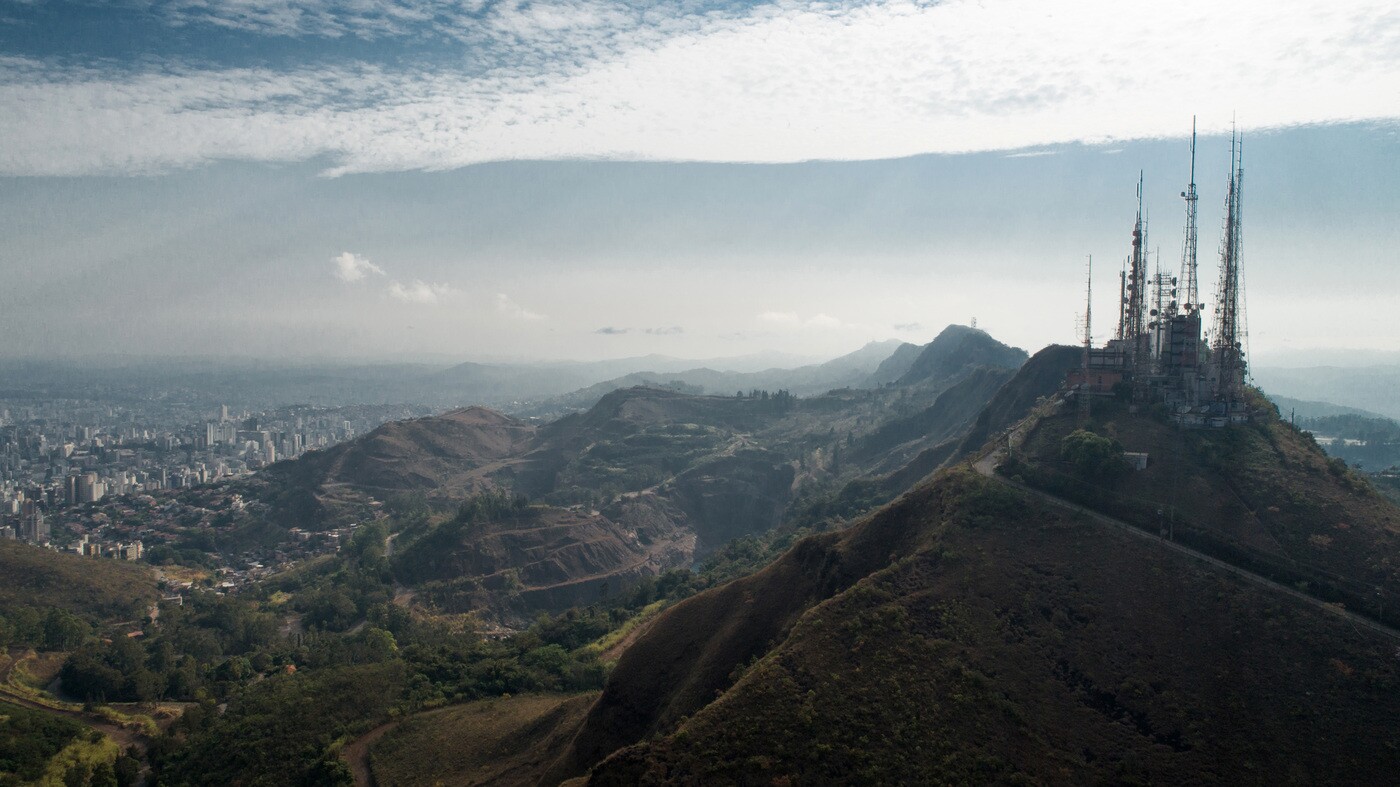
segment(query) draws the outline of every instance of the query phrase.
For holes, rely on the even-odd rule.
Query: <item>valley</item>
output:
[[[21,587],[48,598],[37,578],[0,596],[12,643],[45,646],[66,693],[127,703],[128,728],[92,721],[159,784],[195,784],[239,774],[253,784],[281,784],[292,761],[296,781],[392,785],[823,781],[844,773],[875,781],[1121,781],[1235,777],[1243,766],[1269,779],[1359,773],[1359,759],[1395,721],[1397,573],[1392,562],[1400,512],[1376,487],[1257,397],[1254,424],[1195,432],[1119,398],[1096,401],[1087,423],[1061,390],[1081,351],[1052,345],[1029,357],[977,331],[953,325],[926,347],[895,353],[865,374],[873,386],[798,396],[784,388],[717,395],[646,385],[616,389],[551,422],[474,407],[397,423],[234,482],[249,509],[204,540],[338,538],[334,552],[290,564],[228,596],[192,586],[145,612],[193,567],[168,566],[160,577],[116,562],[63,558],[111,570],[65,586],[73,634],[23,611]],[[15,700],[37,712],[73,715],[39,693]],[[57,559],[16,544],[13,568]],[[1289,750],[1292,770],[1280,773],[1281,740],[1312,740]],[[1260,736],[1236,734],[1254,717],[1271,720]],[[1127,469],[1123,452],[1147,456],[1144,469]]]

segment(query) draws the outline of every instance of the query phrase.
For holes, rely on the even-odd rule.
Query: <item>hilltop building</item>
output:
[[[1227,190],[1225,225],[1221,243],[1221,271],[1216,293],[1215,315],[1210,331],[1203,333],[1205,305],[1199,301],[1197,275],[1197,196],[1195,180],[1195,133],[1192,129],[1190,185],[1182,194],[1188,206],[1180,276],[1165,275],[1159,267],[1149,276],[1146,251],[1147,225],[1143,210],[1141,178],[1138,187],[1138,211],[1132,234],[1132,247],[1120,277],[1120,305],[1117,332],[1103,347],[1093,347],[1090,333],[1092,310],[1086,306],[1083,357],[1080,367],[1069,372],[1065,385],[1080,401],[1085,414],[1094,396],[1128,395],[1135,404],[1161,403],[1171,407],[1173,419],[1188,427],[1216,427],[1250,420],[1244,394],[1246,371],[1244,312],[1240,262],[1241,250],[1242,143],[1232,135],[1230,176]]]

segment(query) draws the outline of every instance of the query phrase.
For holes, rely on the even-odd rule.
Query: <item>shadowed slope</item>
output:
[[[593,771],[592,783],[644,783],[1009,782],[1362,780],[1400,767],[1394,732],[1400,713],[1393,643],[1351,628],[1345,621],[1072,514],[1042,507],[1021,493],[963,469],[945,474],[836,539],[808,540],[765,572],[693,599],[659,620],[622,660],[557,776],[576,770],[620,738],[659,736],[615,753]]]

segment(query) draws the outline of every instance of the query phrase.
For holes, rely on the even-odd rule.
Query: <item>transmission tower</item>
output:
[[[1231,174],[1227,191],[1225,227],[1222,237],[1220,278],[1217,295],[1217,309],[1212,347],[1213,361],[1217,368],[1216,400],[1228,403],[1238,402],[1241,398],[1245,366],[1243,354],[1243,331],[1240,319],[1242,310],[1240,289],[1242,176],[1242,144],[1232,132],[1231,161]]]
[[[1145,329],[1145,317],[1147,302],[1147,278],[1144,247],[1146,228],[1143,211],[1143,179],[1141,172],[1137,191],[1138,207],[1132,237],[1132,250],[1126,285],[1127,293],[1127,309],[1124,339],[1128,342],[1129,366],[1135,374],[1141,372],[1150,360],[1150,354],[1147,350],[1147,333]]]
[[[1176,279],[1163,271],[1161,265],[1160,248],[1155,253],[1155,272],[1150,281],[1152,286],[1153,302],[1149,315],[1151,319],[1148,325],[1150,332],[1148,345],[1159,372],[1164,365],[1169,352],[1168,341],[1170,324],[1175,311]]]
[[[1188,315],[1199,312],[1200,308],[1198,297],[1197,264],[1198,235],[1197,224],[1197,209],[1198,195],[1194,176],[1196,147],[1196,119],[1193,115],[1193,128],[1191,142],[1190,182],[1186,191],[1181,194],[1186,203],[1186,222],[1185,237],[1182,257],[1181,284],[1181,311]]]

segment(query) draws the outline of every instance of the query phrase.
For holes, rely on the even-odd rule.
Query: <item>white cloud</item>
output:
[[[335,276],[345,282],[354,282],[362,280],[370,273],[384,275],[384,270],[367,259],[348,251],[343,252],[332,260],[334,267]]]
[[[395,299],[411,303],[430,304],[436,303],[442,298],[454,294],[455,290],[448,285],[437,283],[427,283],[420,280],[415,280],[406,285],[396,281],[391,282],[387,289],[388,294]]]
[[[760,321],[778,326],[790,328],[808,328],[829,329],[846,327],[842,321],[825,313],[819,313],[805,319],[794,312],[768,311],[757,315]]]
[[[422,24],[463,42],[463,69],[410,71],[353,64],[327,68],[211,70],[165,63],[134,71],[76,67],[16,57],[0,60],[0,174],[148,173],[223,159],[293,161],[328,156],[332,173],[451,168],[490,160],[588,158],[778,162],[814,159],[874,159],[923,153],[1022,149],[1075,141],[1098,142],[1182,134],[1195,113],[1205,132],[1222,131],[1236,112],[1244,129],[1400,117],[1400,12],[1390,0],[1279,0],[1257,14],[1211,0],[1155,1],[1129,4],[1100,0],[954,0],[935,4],[898,0],[862,3],[786,2],[733,11],[684,15],[663,5],[640,7],[584,0],[549,5],[509,1],[464,13],[432,0],[247,0],[223,5],[191,1],[162,5],[175,21],[241,27],[288,35],[406,35]]]
[[[536,321],[546,319],[545,315],[528,310],[518,304],[504,293],[496,295],[495,299],[498,312],[520,319],[528,321]]]

